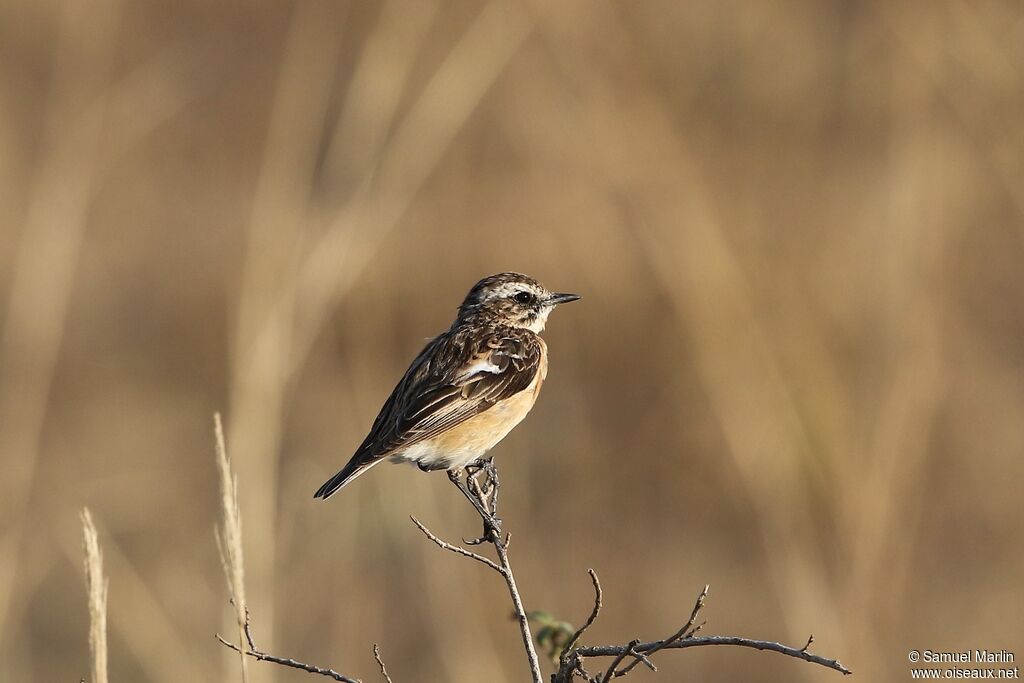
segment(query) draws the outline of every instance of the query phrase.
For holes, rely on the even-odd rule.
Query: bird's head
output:
[[[531,330],[536,333],[543,330],[548,316],[557,305],[581,299],[579,295],[566,293],[553,293],[531,277],[518,273],[507,272],[490,276],[481,280],[470,291],[459,309],[456,324],[474,320],[478,320]]]

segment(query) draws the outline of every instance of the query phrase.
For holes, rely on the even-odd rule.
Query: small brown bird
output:
[[[325,499],[383,459],[412,462],[425,471],[444,469],[455,472],[479,461],[525,417],[533,406],[547,373],[547,345],[539,336],[551,311],[559,304],[578,300],[580,295],[550,292],[534,279],[520,273],[502,273],[482,279],[468,292],[451,327],[428,343],[413,362],[380,411],[370,431],[345,467],[321,486],[314,496]]]

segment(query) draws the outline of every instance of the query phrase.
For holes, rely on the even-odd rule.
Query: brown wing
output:
[[[511,328],[499,328],[484,337],[477,336],[464,329],[450,330],[431,341],[413,362],[380,411],[368,435],[346,466],[320,488],[315,496],[325,498],[369,466],[400,449],[440,435],[530,386],[542,364],[543,342],[531,331]]]

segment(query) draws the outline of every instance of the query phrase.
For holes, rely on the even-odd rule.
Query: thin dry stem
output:
[[[648,657],[668,645],[680,639],[691,637],[702,625],[694,628],[694,624],[699,613],[704,606],[710,587],[707,583],[704,588],[697,598],[688,621],[675,633],[663,641],[664,645],[655,648],[643,654]],[[642,656],[638,656],[631,664],[624,668],[623,673],[628,673],[639,663],[643,660]]]
[[[223,524],[217,538],[223,567],[236,614],[240,643],[246,642],[244,635],[247,623],[247,612],[245,594],[241,520],[238,501],[238,489],[237,480],[233,474],[227,453],[220,413],[214,413],[217,464],[220,477]],[[243,652],[239,650],[243,683],[248,680],[247,662]]]
[[[587,629],[589,629],[598,617],[603,604],[603,594],[600,583],[595,571],[589,567],[588,573],[592,581],[595,592],[594,606],[591,613],[584,624],[572,635],[565,648],[563,656],[574,648]]]
[[[108,674],[107,631],[106,627],[107,611],[108,579],[104,576],[102,554],[99,544],[97,531],[88,508],[83,508],[81,515],[83,528],[85,555],[85,572],[90,620],[89,642],[92,661],[92,683],[108,683]]]
[[[259,661],[265,661],[319,675],[331,678],[342,683],[361,683],[358,679],[351,678],[332,669],[313,665],[290,658],[281,657],[263,652],[256,645],[253,637],[247,611],[242,629],[243,641],[243,646],[237,646],[223,638],[219,633],[215,635],[216,639],[225,646],[239,653],[243,658],[247,655]]]
[[[837,660],[819,656],[807,650],[814,641],[812,635],[803,647],[799,648],[787,646],[777,642],[729,636],[719,636],[695,637],[705,624],[695,625],[698,616],[704,607],[709,590],[707,584],[697,598],[687,622],[673,634],[661,640],[643,643],[636,639],[626,645],[579,647],[573,647],[578,640],[578,634],[574,636],[560,658],[558,671],[552,676],[553,683],[570,683],[577,673],[591,683],[605,683],[615,678],[628,675],[637,664],[642,663],[652,670],[658,671],[649,657],[662,650],[717,645],[729,645],[775,652],[830,668],[845,674],[852,673]],[[613,657],[612,663],[603,675],[595,678],[587,674],[582,661],[589,657]],[[578,633],[586,630],[596,618],[600,608],[601,596],[595,574],[591,573],[597,595],[592,616]],[[633,658],[632,662],[620,669],[619,665],[628,658]]]
[[[529,663],[533,683],[543,683],[543,677],[527,615],[508,557],[509,536],[502,537],[500,520],[497,515],[497,502],[500,483],[497,471],[492,462],[487,461],[471,472],[467,471],[465,483],[455,472],[449,472],[449,477],[452,482],[473,506],[483,522],[484,530],[480,539],[470,542],[474,545],[489,543],[494,547],[498,559],[497,563],[462,547],[453,545],[440,539],[413,517],[413,521],[427,537],[441,548],[478,561],[499,573],[505,580],[514,609],[514,613],[519,624],[522,639]],[[482,486],[475,476],[482,472],[486,474],[486,483]]]
[[[449,543],[438,537],[414,517],[409,517],[425,536],[441,548],[452,552],[475,560],[487,566],[500,574],[504,575],[504,570],[491,560],[478,554],[468,550],[460,546]]]
[[[614,677],[629,673],[625,670],[617,672],[616,669],[626,656],[636,655],[636,648],[639,643],[639,639],[634,639],[620,652],[615,656],[601,680],[601,683],[608,683]]]
[[[380,669],[381,674],[387,683],[393,683],[393,682],[387,671],[384,663],[380,654],[380,650],[378,644],[373,644],[373,651],[374,657]]]
[[[633,655],[648,654],[654,649],[684,649],[692,647],[723,645],[744,647],[774,652],[826,667],[847,675],[853,672],[836,660],[813,654],[803,649],[789,646],[773,641],[769,641],[730,636],[704,636],[706,637],[683,638],[667,644],[663,641],[640,643],[633,648]],[[578,648],[576,652],[580,657],[617,656],[627,650],[627,646],[600,646]]]
[[[248,680],[247,655],[259,661],[265,661],[332,678],[343,683],[360,683],[357,679],[350,678],[329,668],[320,667],[295,660],[266,653],[257,648],[251,630],[248,611],[245,600],[244,569],[242,546],[241,518],[238,501],[238,485],[228,458],[220,414],[214,414],[217,461],[220,476],[223,525],[216,536],[224,570],[236,615],[240,643],[236,646],[216,633],[216,638],[222,644],[239,653],[243,683]]]
[[[521,635],[533,678],[535,683],[543,683],[539,661],[533,641],[528,619],[509,561],[507,551],[507,540],[503,542],[500,538],[500,534],[492,527],[491,532],[491,541],[499,558],[510,596],[520,628]]]

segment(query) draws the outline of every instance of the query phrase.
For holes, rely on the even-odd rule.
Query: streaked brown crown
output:
[[[506,272],[490,276],[479,281],[469,292],[459,309],[455,326],[468,323],[500,324],[540,332],[543,328],[547,317],[557,304],[578,299],[577,295],[555,294],[548,290],[535,279],[520,273]]]

